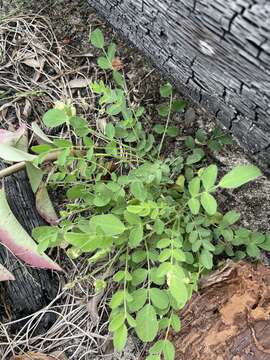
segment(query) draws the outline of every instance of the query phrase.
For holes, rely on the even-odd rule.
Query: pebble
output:
[[[188,108],[186,112],[185,113],[185,119],[184,119],[186,127],[187,126],[189,126],[193,124],[195,120],[196,116],[195,110],[192,108]]]

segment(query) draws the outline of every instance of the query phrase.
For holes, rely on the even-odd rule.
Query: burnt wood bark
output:
[[[125,0],[88,0],[90,5],[94,7],[118,30],[134,44],[145,52],[151,59],[177,86],[180,91],[197,102],[208,111],[214,114],[217,118],[238,140],[245,149],[270,172],[270,8],[270,2],[266,0]]]
[[[31,314],[45,306],[55,297],[58,285],[57,277],[53,276],[52,271],[32,268],[19,261],[5,248],[0,243],[0,262],[4,265],[12,272],[15,277],[15,281],[0,283],[0,289],[1,299],[0,303],[15,320]],[[36,209],[35,204],[34,196],[24,170],[20,172],[4,179],[4,184],[8,202],[11,209],[17,219],[30,235],[34,227],[46,224],[39,215]],[[53,319],[51,315],[46,315],[39,331],[42,331],[50,326]],[[0,311],[0,320],[6,318],[6,315]],[[0,162],[0,168],[4,167]]]

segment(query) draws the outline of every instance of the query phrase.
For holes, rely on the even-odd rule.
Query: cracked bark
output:
[[[96,8],[112,25],[146,54],[153,62],[178,88],[185,95],[196,101],[209,112],[216,114],[217,118],[226,128],[230,129],[237,140],[264,168],[270,174],[270,153],[265,150],[269,147],[270,123],[270,2],[266,0],[218,0],[214,1],[210,0],[162,0],[158,1],[150,0],[120,0],[116,1],[106,0],[88,0],[89,4]],[[226,88],[226,96],[223,95]],[[237,121],[234,117],[238,115]]]
[[[7,249],[0,245],[0,263],[4,264],[15,276],[15,281],[0,283],[1,306],[0,307],[0,321],[4,321],[10,313],[13,319],[19,319],[31,314],[41,309],[45,306],[55,297],[58,286],[58,281],[51,271],[31,268],[18,261]],[[33,228],[37,226],[46,225],[39,215],[35,207],[34,196],[24,171],[5,178],[4,183],[8,202],[12,211],[17,219],[30,235]],[[54,315],[47,313],[40,324],[36,332],[44,332],[51,325],[54,320]],[[17,328],[13,328],[12,331],[16,331],[23,323],[17,323]],[[0,170],[4,165],[0,163]]]

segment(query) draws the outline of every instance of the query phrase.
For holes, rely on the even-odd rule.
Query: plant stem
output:
[[[171,115],[172,105],[173,96],[172,93],[170,97],[169,110],[167,118],[165,127],[159,147],[158,152],[158,158],[159,158],[162,148],[166,134],[168,127]]]
[[[1,170],[0,171],[0,179],[2,179],[7,176],[11,175],[19,171],[24,169],[26,166],[27,161],[23,161],[10,166]],[[57,159],[61,151],[57,150],[47,154],[44,158],[42,162],[58,160]]]
[[[0,179],[1,179],[7,176],[12,175],[12,174],[17,172],[25,168],[26,164],[26,162],[21,162],[19,163],[18,163],[3,169],[0,172]]]

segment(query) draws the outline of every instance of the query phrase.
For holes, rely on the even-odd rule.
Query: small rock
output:
[[[188,108],[186,112],[185,113],[185,125],[188,126],[192,125],[195,120],[196,114],[194,109],[192,108]]]

